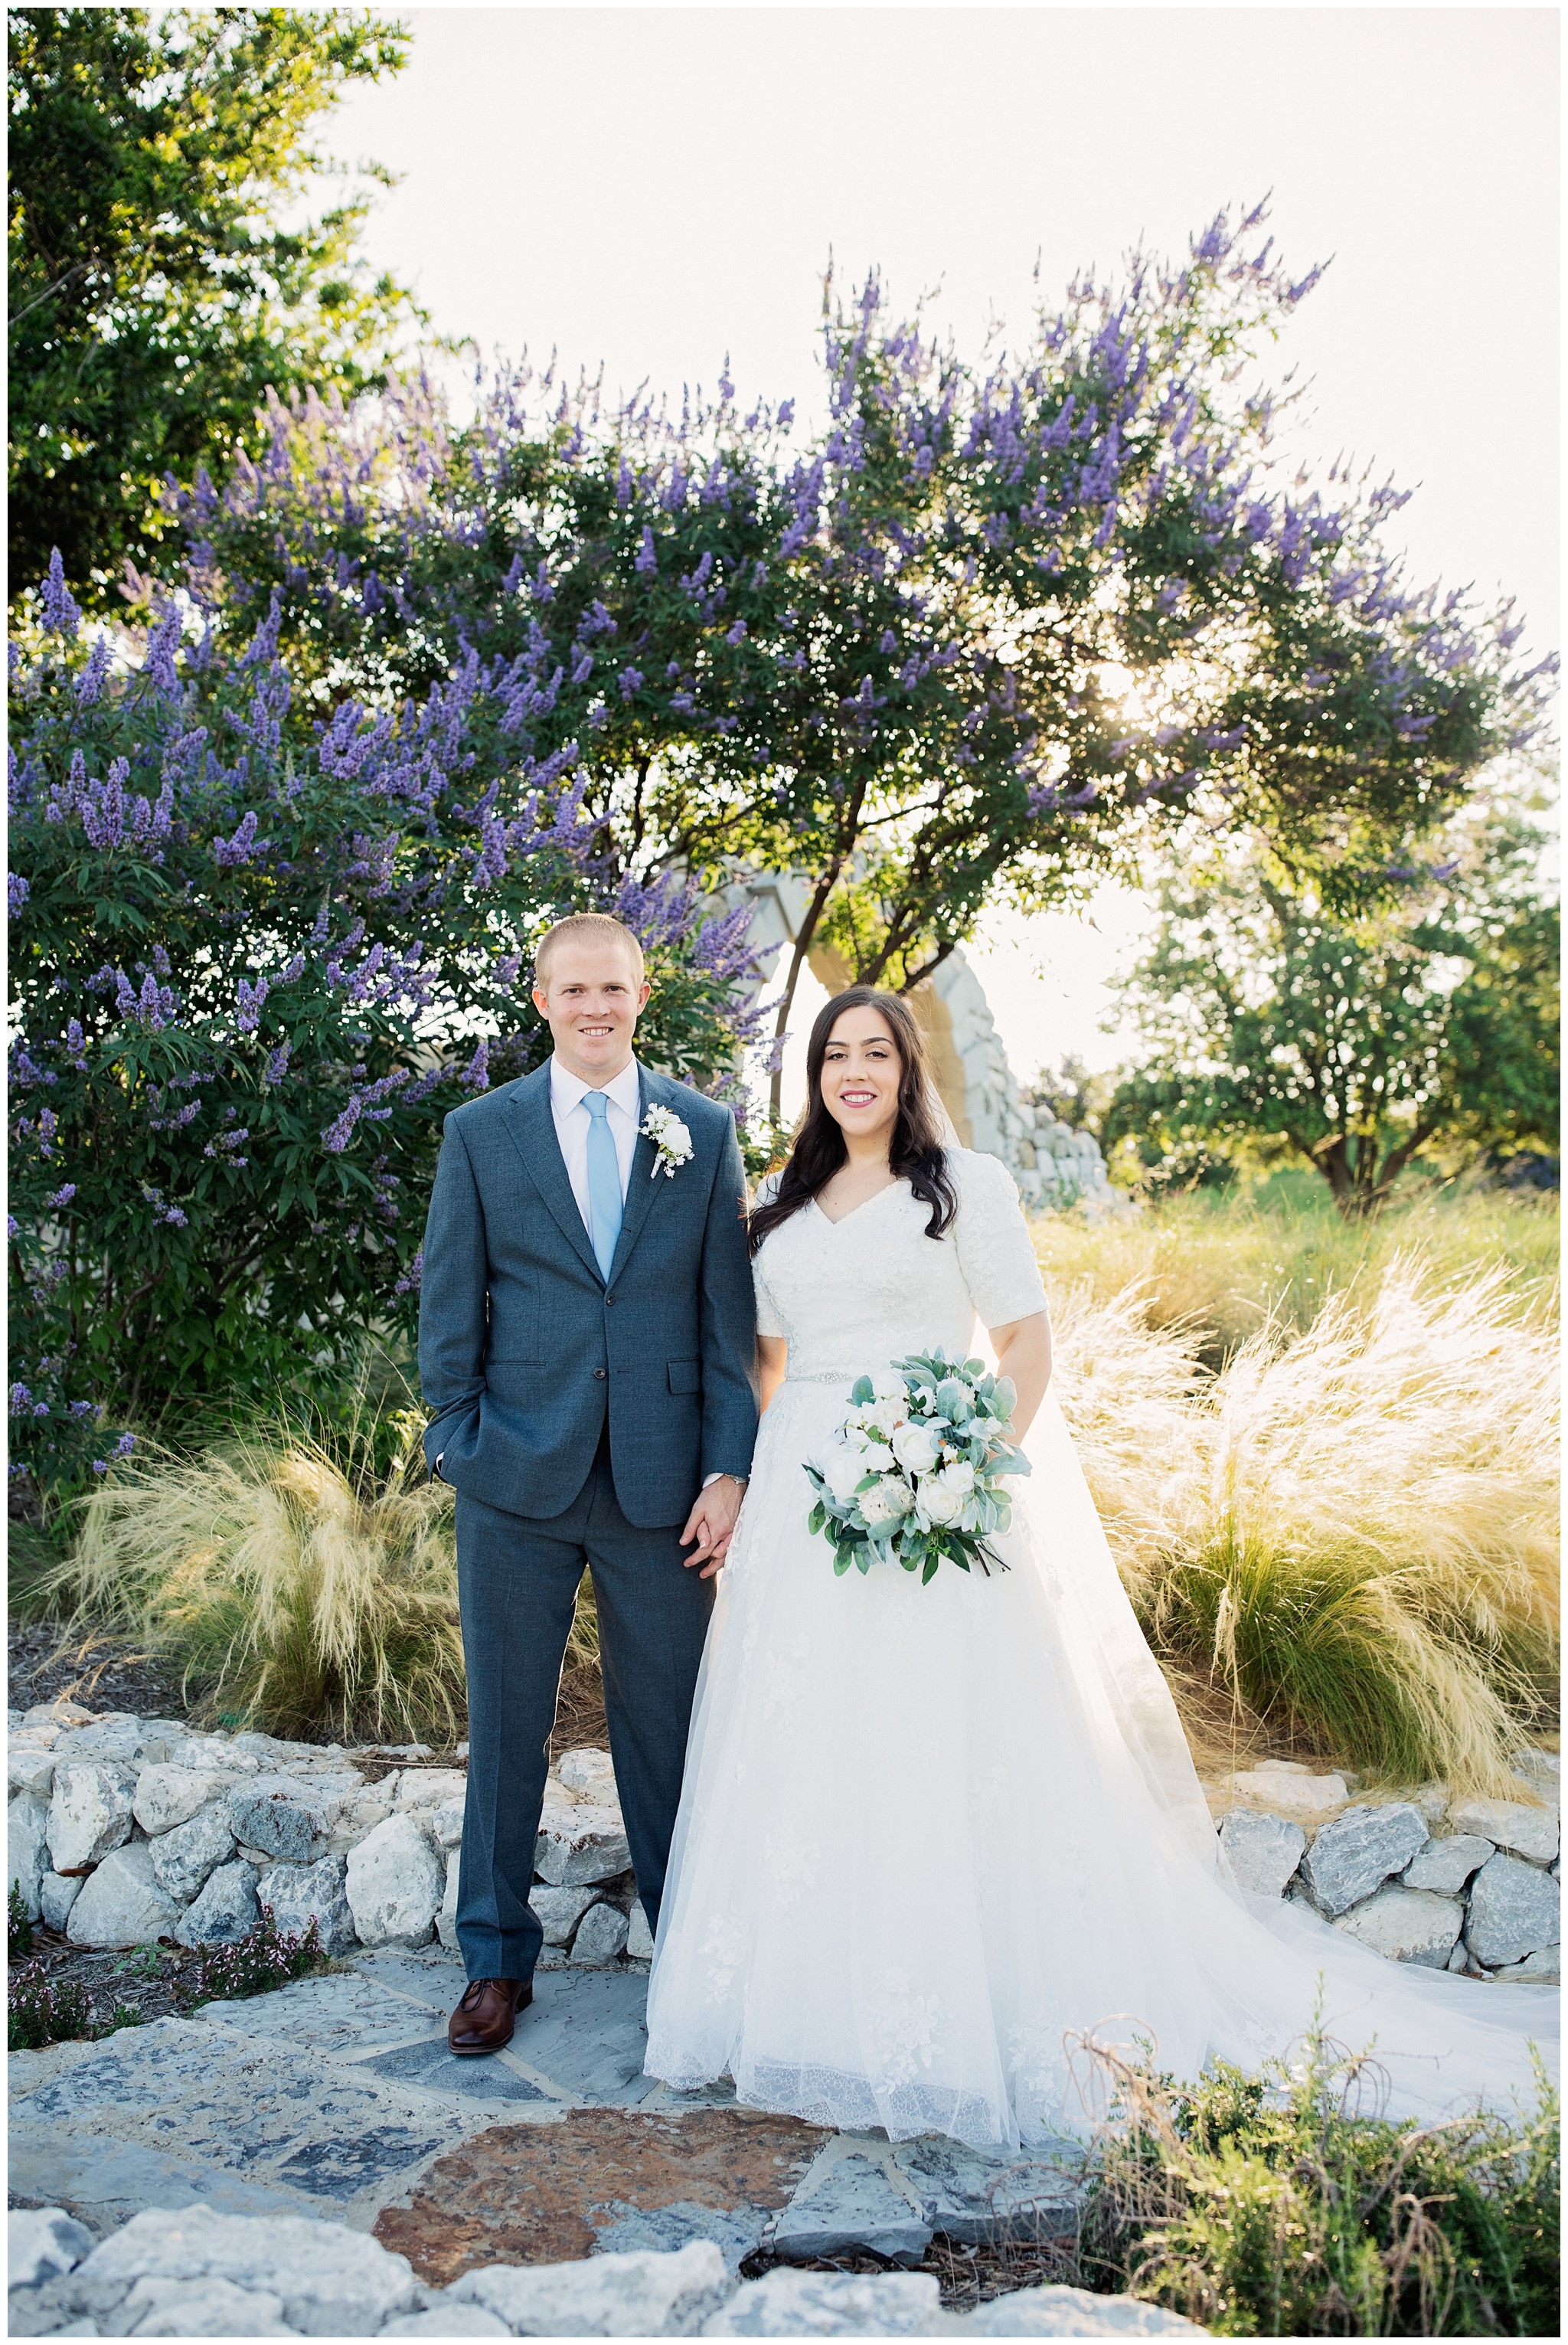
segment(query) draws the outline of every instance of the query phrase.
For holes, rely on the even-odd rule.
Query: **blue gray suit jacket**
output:
[[[756,1429],[754,1304],[746,1240],[744,1176],[731,1112],[683,1085],[641,1069],[641,1123],[653,1102],[673,1109],[691,1131],[693,1156],[671,1176],[656,1171],[653,1142],[639,1134],[629,1180],[622,1224],[608,1279],[602,1277],[554,1132],[549,1064],[448,1114],[425,1237],[420,1322],[420,1370],[427,1408],[426,1457],[457,1489],[491,1507],[535,1519],[563,1512],[584,1485],[607,1416],[616,1494],[627,1519],[647,1529],[683,1522],[707,1474],[749,1474]]]

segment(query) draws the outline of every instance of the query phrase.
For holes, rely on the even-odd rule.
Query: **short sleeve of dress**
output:
[[[753,1256],[752,1264],[757,1333],[759,1336],[782,1340],[787,1339],[787,1331],[768,1286],[763,1255]],[[759,1184],[753,1202],[754,1210],[772,1201],[779,1186],[779,1174],[770,1172]]]
[[[953,1231],[961,1271],[981,1323],[991,1329],[1036,1315],[1047,1307],[1042,1278],[1013,1176],[997,1158],[966,1150],[950,1157],[957,1175],[959,1207]]]

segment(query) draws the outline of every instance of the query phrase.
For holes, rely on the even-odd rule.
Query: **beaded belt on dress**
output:
[[[847,1382],[853,1385],[865,1371],[835,1370],[796,1374],[786,1370],[785,1382],[790,1383],[830,1385]]]

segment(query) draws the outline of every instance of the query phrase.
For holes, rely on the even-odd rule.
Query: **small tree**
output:
[[[735,991],[750,971],[742,919],[711,919],[680,882],[638,889],[598,861],[572,745],[542,763],[511,751],[493,690],[468,669],[373,719],[349,700],[327,719],[298,720],[275,610],[248,640],[228,641],[210,614],[169,601],[139,635],[85,641],[56,556],[34,642],[14,663],[11,878],[13,1410],[21,1470],[43,1486],[68,1484],[111,1455],[109,1426],[198,1398],[274,1399],[279,1386],[329,1391],[362,1331],[410,1321],[418,1288],[420,1237],[443,1112],[471,1092],[536,1064],[548,1043],[526,990],[532,943],[551,919],[590,904],[617,909],[642,936],[655,990],[642,1047],[654,1063],[719,1091],[734,1088],[747,1022]]]
[[[188,479],[201,463],[224,464],[248,435],[267,387],[339,383],[350,394],[383,379],[389,351],[419,312],[388,277],[372,279],[355,249],[367,206],[352,199],[285,228],[280,223],[329,165],[311,137],[314,125],[350,85],[400,69],[410,36],[397,23],[343,10],[22,7],[10,10],[10,542],[13,581],[35,581],[57,544],[70,576],[101,601],[126,557],[146,563],[163,522],[157,489],[168,469]]]
[[[1282,1143],[1323,1175],[1341,1209],[1361,1213],[1378,1206],[1412,1160],[1440,1148],[1461,1158],[1537,1142],[1555,1146],[1558,1077],[1557,909],[1536,886],[1542,837],[1525,817],[1482,805],[1447,827],[1435,863],[1395,872],[1396,899],[1359,917],[1335,916],[1315,893],[1292,890],[1272,855],[1257,839],[1165,883],[1158,939],[1122,988],[1148,1056],[1121,1081],[1105,1122],[1107,1147],[1131,1134],[1151,1167],[1211,1143],[1229,1151],[1260,1139]]]

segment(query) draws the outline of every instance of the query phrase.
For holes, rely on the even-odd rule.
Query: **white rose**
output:
[[[888,1476],[879,1481],[859,1498],[860,1512],[868,1528],[875,1529],[886,1523],[900,1519],[909,1512],[914,1503],[914,1497],[907,1485],[895,1477]]]
[[[905,1420],[907,1410],[905,1397],[901,1389],[898,1396],[883,1398],[867,1413],[866,1422],[889,1438]]]
[[[948,1464],[943,1470],[941,1477],[945,1485],[966,1495],[972,1491],[975,1479],[974,1468],[967,1461]]]
[[[894,1467],[895,1459],[893,1449],[888,1445],[867,1441],[861,1452],[862,1472],[885,1473]]]
[[[903,1426],[893,1436],[892,1447],[898,1463],[909,1473],[916,1476],[929,1472],[936,1466],[940,1453],[939,1440],[928,1425],[911,1420]]]
[[[907,1397],[905,1386],[903,1377],[890,1371],[882,1371],[873,1376],[871,1379],[874,1394],[877,1401],[897,1400],[901,1408],[906,1406]]]
[[[867,1469],[865,1459],[849,1447],[836,1444],[829,1447],[823,1458],[818,1461],[818,1467],[834,1498],[842,1506],[848,1506],[853,1502],[856,1487]]]
[[[948,1526],[956,1522],[966,1506],[967,1494],[948,1485],[944,1475],[926,1477],[919,1486],[919,1505],[930,1522],[935,1525]]]

